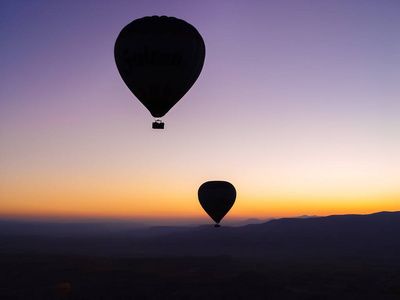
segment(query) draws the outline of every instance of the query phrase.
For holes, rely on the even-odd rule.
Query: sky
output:
[[[107,1],[0,0],[0,218],[90,218],[172,220],[210,220],[198,202],[197,191],[202,183],[211,180],[230,181],[238,191],[235,204],[225,219],[274,218],[304,215],[360,214],[400,209],[400,0],[343,0],[331,1],[305,0],[191,1],[187,0]],[[122,28],[133,20],[150,15],[175,16],[195,26],[205,41],[206,57],[202,72],[190,91],[163,118],[165,130],[151,129],[153,118],[123,83],[115,64],[113,51],[115,41]]]

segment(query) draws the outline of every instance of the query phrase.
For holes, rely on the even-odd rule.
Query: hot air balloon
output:
[[[196,81],[203,67],[205,56],[205,44],[197,29],[185,21],[173,17],[161,16],[149,16],[135,20],[123,28],[116,40],[114,51],[115,60],[119,72],[123,80],[130,90],[157,120],[153,124],[153,128],[164,129],[164,124],[159,118],[163,117],[188,91]]]
[[[233,205],[235,201],[236,197],[236,191],[234,187],[231,183],[224,181],[208,181],[201,185],[198,191],[198,195],[199,201],[201,205],[208,215],[216,222],[215,227],[220,227],[219,223],[222,219],[229,211]]]

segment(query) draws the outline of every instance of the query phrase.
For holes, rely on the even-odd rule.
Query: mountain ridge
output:
[[[196,227],[157,227],[140,230],[125,230],[118,232],[108,232],[104,235],[80,236],[41,236],[36,234],[17,236],[0,234],[0,253],[30,252],[41,253],[78,253],[94,255],[151,256],[169,255],[176,256],[211,256],[226,255],[234,257],[258,257],[282,259],[288,258],[318,256],[350,256],[400,259],[400,212],[380,212],[372,214],[364,215],[355,214],[308,218],[285,218],[272,220],[259,224],[252,224],[240,227],[223,226],[217,229],[212,225],[203,225]]]
[[[396,237],[400,236],[400,212],[382,212],[368,215],[337,215],[325,217],[301,219],[293,218],[286,218],[274,220],[265,223],[248,225],[239,228],[229,227],[216,228],[209,226],[203,226],[187,231],[183,231],[152,239],[143,239],[136,250],[140,249],[142,253],[165,254],[171,255],[178,254],[200,255],[227,254],[234,256],[258,256],[273,255],[278,256],[287,255],[291,256],[312,255],[356,255],[377,256],[381,255],[397,256],[400,251],[400,240]]]

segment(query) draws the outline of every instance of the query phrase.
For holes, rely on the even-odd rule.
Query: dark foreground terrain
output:
[[[241,259],[234,259],[228,256],[214,257],[146,257],[137,258],[97,257],[73,255],[66,255],[2,254],[0,258],[0,299],[62,299],[57,290],[57,283],[68,282],[72,288],[68,299],[400,299],[400,263],[373,260],[343,259],[329,260],[315,258],[311,259],[280,261]]]
[[[110,231],[100,231],[86,225],[26,224],[3,222],[0,226],[0,300],[45,299],[227,299],[383,299],[400,299],[400,212],[383,212],[370,215],[349,215],[302,219],[281,219],[259,224],[234,228],[225,226],[216,229],[212,226],[184,227],[161,227],[139,230],[121,229]],[[58,294],[57,285],[62,282],[68,282],[71,288],[68,298],[63,298]]]

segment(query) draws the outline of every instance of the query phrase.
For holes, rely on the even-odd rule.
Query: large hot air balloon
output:
[[[219,223],[222,219],[229,211],[233,205],[235,201],[236,197],[236,191],[234,187],[231,183],[224,181],[208,181],[201,185],[198,191],[198,195],[199,201],[201,205],[208,215],[216,222],[215,227],[220,227]]]
[[[153,128],[164,128],[164,124],[159,118],[163,117],[188,91],[196,81],[203,67],[205,56],[205,45],[201,36],[193,26],[182,20],[172,17],[160,16],[150,16],[135,20],[122,29],[115,43],[114,54],[117,67],[122,79],[131,91],[157,120],[153,124]]]

